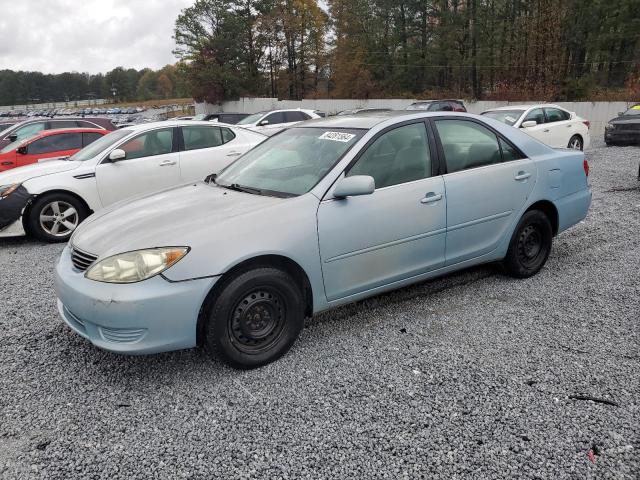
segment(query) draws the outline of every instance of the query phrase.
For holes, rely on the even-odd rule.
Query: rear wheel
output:
[[[544,213],[538,210],[532,210],[524,214],[517,226],[511,239],[507,254],[502,264],[506,273],[517,278],[526,278],[534,275],[545,265],[551,250],[553,233],[549,219]]]
[[[42,241],[53,243],[58,242],[66,242],[80,223],[88,216],[88,212],[83,203],[74,196],[64,193],[51,193],[37,198],[29,210],[26,222],[26,231],[30,234]]]
[[[582,151],[584,146],[582,138],[578,135],[575,135],[570,138],[568,145],[568,148]]]
[[[278,359],[288,351],[298,336],[304,325],[304,306],[303,295],[297,284],[286,272],[270,267],[260,267],[239,274],[227,282],[208,310],[205,327],[205,345],[210,352],[234,368],[247,369],[259,367]]]

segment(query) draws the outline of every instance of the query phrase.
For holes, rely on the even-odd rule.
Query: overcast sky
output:
[[[175,46],[172,38],[174,23],[181,9],[193,4],[195,0],[0,0],[0,69],[31,70],[53,73],[72,71],[95,73],[106,72],[118,66],[131,67],[138,69],[148,67],[156,69],[177,60],[171,53]]]

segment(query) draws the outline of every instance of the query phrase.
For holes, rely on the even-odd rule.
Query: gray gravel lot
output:
[[[640,147],[599,147],[589,152],[594,200],[588,220],[557,238],[547,267],[536,277],[523,281],[506,278],[491,267],[477,268],[368,300],[311,319],[293,350],[279,362],[258,370],[240,373],[209,359],[204,352],[196,350],[146,357],[124,357],[97,350],[59,321],[52,286],[52,266],[62,248],[23,239],[0,239],[0,478],[141,478],[418,478],[467,479],[517,478],[636,479],[640,476],[640,196],[636,177]],[[589,401],[590,396],[613,404]]]

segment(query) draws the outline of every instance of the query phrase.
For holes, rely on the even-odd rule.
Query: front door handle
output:
[[[9,161],[4,161],[6,162],[2,162],[1,165],[5,166],[9,165],[13,165],[13,162]]]
[[[436,194],[433,192],[429,192],[419,201],[423,204],[427,204],[436,202],[440,201],[443,197],[443,195],[441,194]]]
[[[226,155],[228,157],[236,157],[241,155],[241,153],[239,152],[232,152]]]
[[[544,129],[543,132],[547,132],[547,133],[551,130],[547,129]]]
[[[178,162],[171,160],[165,160],[158,165],[161,166],[171,166],[176,164]]]
[[[519,171],[514,178],[517,181],[522,181],[528,179],[531,175],[530,173],[522,171]]]

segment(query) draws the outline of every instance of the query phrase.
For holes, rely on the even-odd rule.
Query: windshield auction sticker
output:
[[[330,131],[322,134],[319,139],[331,140],[333,141],[344,142],[344,143],[348,142],[356,136],[348,133],[338,132],[330,132]]]

